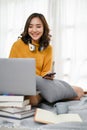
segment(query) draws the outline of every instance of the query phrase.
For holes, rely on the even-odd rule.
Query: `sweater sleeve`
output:
[[[41,76],[43,76],[51,71],[52,71],[52,62],[53,58],[52,53],[52,46],[49,46],[47,49],[46,54],[44,58],[44,62],[41,73]]]
[[[17,51],[17,47],[15,43],[12,45],[9,56],[9,58],[17,58],[17,54],[16,56]]]

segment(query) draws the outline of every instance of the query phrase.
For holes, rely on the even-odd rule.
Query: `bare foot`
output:
[[[77,97],[73,98],[73,99],[77,100],[81,100],[79,99],[84,96],[84,92],[82,88],[81,87],[73,86],[74,91],[77,93]]]

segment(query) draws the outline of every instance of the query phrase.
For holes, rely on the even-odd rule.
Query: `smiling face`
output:
[[[39,42],[39,40],[43,34],[44,30],[43,24],[41,20],[37,17],[34,17],[31,21],[28,29],[28,33],[32,39],[32,42]]]

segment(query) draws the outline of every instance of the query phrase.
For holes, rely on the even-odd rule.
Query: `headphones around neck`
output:
[[[29,46],[29,50],[31,51],[35,51],[36,50],[36,46],[30,43],[28,44]]]
[[[36,50],[36,46],[31,43],[28,43],[29,47],[29,50],[32,51],[32,52]],[[38,48],[39,51],[43,51],[44,49],[44,47],[42,46]]]

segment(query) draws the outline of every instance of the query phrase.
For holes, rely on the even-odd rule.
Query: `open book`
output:
[[[82,120],[79,115],[80,114],[67,114],[69,113],[65,114],[61,114],[57,115],[57,114],[50,111],[38,108],[37,107],[35,114],[34,120],[37,122],[49,124],[48,123],[58,124],[56,123],[69,122],[82,122]]]

